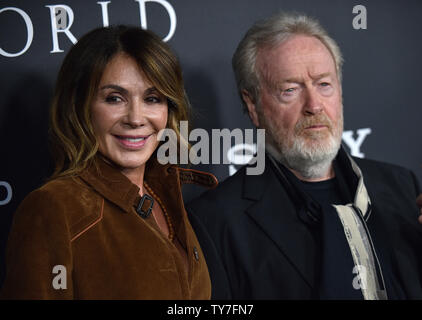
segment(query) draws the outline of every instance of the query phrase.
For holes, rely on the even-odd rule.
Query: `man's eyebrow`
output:
[[[303,78],[288,78],[284,80],[283,79],[282,83],[299,83],[303,82]],[[332,75],[332,73],[328,72],[326,72],[312,77],[313,80],[318,80],[323,78],[328,77]]]
[[[327,72],[325,73],[324,73],[314,76],[313,79],[318,80],[323,78],[332,76],[332,73],[331,72]]]
[[[287,78],[289,79],[285,79],[281,82],[284,83],[299,83],[303,82],[303,78]]]

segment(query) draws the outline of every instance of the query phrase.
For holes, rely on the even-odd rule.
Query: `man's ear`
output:
[[[256,103],[253,99],[250,93],[246,90],[242,90],[242,96],[243,100],[247,107],[249,116],[254,125],[258,128],[259,126],[259,121],[257,112],[256,107]]]

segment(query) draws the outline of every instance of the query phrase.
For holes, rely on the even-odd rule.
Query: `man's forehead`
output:
[[[328,76],[336,76],[335,62],[330,52],[322,42],[316,38],[302,35],[295,35],[278,45],[271,47],[262,48],[259,52],[257,62],[263,76],[272,78],[275,77],[279,80],[289,80],[303,77],[307,75],[313,78],[321,77],[321,75]]]

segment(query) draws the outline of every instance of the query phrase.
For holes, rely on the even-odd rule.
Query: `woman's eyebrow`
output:
[[[109,85],[105,85],[101,87],[100,86],[100,90],[109,89],[113,89],[118,91],[124,94],[127,94],[128,92],[128,90],[118,85],[112,84],[107,84]]]
[[[114,84],[108,84],[101,87],[100,86],[100,90],[111,89],[117,90],[118,91],[124,94],[128,94],[129,92],[128,90],[118,85]],[[147,89],[146,89],[144,93],[147,94],[155,93],[159,93],[159,92],[156,87],[151,87]]]
[[[159,93],[159,92],[156,87],[152,87],[148,88],[146,91],[145,89],[145,94],[158,93]]]

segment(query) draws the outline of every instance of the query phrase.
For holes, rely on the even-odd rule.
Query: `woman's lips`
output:
[[[126,148],[134,150],[142,148],[146,143],[148,139],[151,135],[147,136],[124,136],[114,135],[114,136],[121,145]]]

